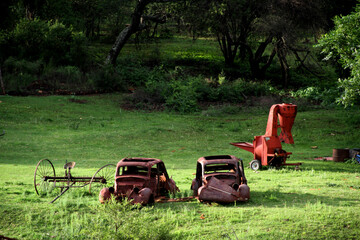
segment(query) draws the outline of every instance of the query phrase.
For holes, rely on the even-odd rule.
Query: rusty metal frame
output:
[[[196,198],[201,201],[208,202],[230,203],[237,201],[247,201],[250,197],[250,189],[247,185],[247,181],[245,175],[242,160],[230,155],[219,155],[217,156],[212,156],[202,157],[198,159],[196,177],[193,181],[191,188],[193,191]],[[206,166],[214,164],[222,164],[218,166],[229,164],[235,166],[235,172],[216,172],[216,165],[214,166],[215,172],[206,174],[205,171]],[[219,167],[220,171],[225,169]]]
[[[115,184],[114,189],[106,188],[101,190],[99,197],[100,202],[104,203],[105,201],[113,196],[119,200],[127,198],[133,203],[139,203],[144,205],[154,203],[155,201],[162,200],[165,195],[179,191],[174,181],[169,177],[164,163],[162,160],[154,158],[124,158],[119,161],[116,167],[115,178]],[[146,175],[138,174],[135,167],[147,169]],[[129,173],[122,172],[120,176],[120,170],[124,171],[125,167]],[[131,172],[128,167],[134,167]],[[154,170],[153,166],[157,168]],[[114,191],[111,194],[110,191]]]
[[[65,172],[65,176],[56,176],[55,169],[52,163],[49,159],[41,159],[37,164],[34,174],[34,183],[35,191],[39,196],[41,192],[39,188],[42,183],[51,183],[53,188],[60,188],[61,191],[50,203],[54,202],[66,192],[71,188],[80,188],[84,187],[93,183],[106,183],[107,180],[101,176],[99,177],[95,176],[98,171],[107,166],[113,165],[115,168],[115,165],[111,164],[107,164],[102,167],[91,177],[76,177],[72,176],[71,171],[75,166],[75,162],[66,162],[64,166]],[[66,183],[66,185],[56,185],[56,183]],[[42,171],[47,167],[50,171]],[[77,183],[81,183],[83,185],[74,185]],[[48,175],[50,172],[53,176]]]

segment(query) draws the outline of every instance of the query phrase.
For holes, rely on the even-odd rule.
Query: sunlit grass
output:
[[[242,158],[247,166],[252,158],[251,154],[229,145],[235,141],[252,141],[254,135],[260,135],[265,132],[268,110],[260,107],[244,108],[232,115],[222,113],[182,115],[164,112],[147,112],[125,111],[120,108],[121,94],[75,97],[87,101],[83,104],[69,101],[72,96],[28,97],[0,97],[0,132],[5,129],[5,135],[0,137],[0,235],[23,239],[183,239],[356,239],[360,234],[359,226],[360,222],[360,165],[312,160],[320,156],[331,156],[333,148],[358,148],[360,109],[323,109],[307,107],[298,112],[293,129],[295,144],[283,146],[286,151],[294,152],[288,162],[303,162],[300,172],[291,167],[254,172],[247,168],[245,172],[251,191],[250,202],[225,205],[199,203],[195,200],[183,203],[166,203],[135,210],[125,205],[104,206],[97,202],[97,193],[89,194],[87,189],[71,189],[53,204],[48,203],[58,194],[58,190],[41,197],[35,194],[33,179],[36,163],[43,158],[49,158],[53,163],[58,176],[64,175],[64,161],[76,161],[76,166],[72,171],[73,176],[89,176],[106,163],[117,163],[122,157],[153,157],[163,159],[170,174],[174,179],[184,195],[188,194],[195,171],[196,159],[202,156],[220,154],[232,154]]]

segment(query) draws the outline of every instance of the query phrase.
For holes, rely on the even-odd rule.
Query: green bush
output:
[[[171,91],[170,95],[166,98],[166,108],[172,111],[174,111],[182,113],[189,113],[194,112],[198,110],[197,99],[196,93],[193,87],[189,84],[187,85],[180,81],[175,81],[173,80],[170,85],[171,87]]]
[[[319,87],[309,87],[295,91],[290,92],[290,96],[300,99],[305,99],[311,102],[313,102],[321,104],[325,106],[327,106],[332,105],[336,103],[336,99],[339,98],[340,94],[340,90],[336,88],[322,89]]]
[[[63,24],[57,21],[53,23],[48,21],[48,27],[44,41],[43,52],[43,56],[46,62],[51,62],[55,65],[73,65],[80,66],[84,65],[83,61],[87,59],[86,51],[84,46],[86,44],[84,35],[78,32],[74,32],[72,27],[67,27]]]
[[[243,102],[247,96],[258,96],[269,95],[277,91],[267,82],[254,82],[241,79],[231,82],[226,80],[224,74],[220,74],[217,78],[205,78],[201,75],[194,77],[185,72],[183,68],[177,67],[169,71],[159,66],[148,73],[146,82],[144,88],[136,92],[132,97],[131,102],[136,104],[136,107],[143,107],[149,110],[149,104],[163,104],[167,110],[185,113],[193,112],[199,110],[199,102],[218,102],[239,103]]]
[[[247,81],[243,79],[238,79],[233,82],[226,82],[219,86],[219,100],[226,102],[235,103],[243,102],[246,97],[253,96],[262,96],[269,95],[273,93],[274,89],[268,81],[263,82],[259,82]]]
[[[197,110],[197,96],[194,88],[192,84],[193,83],[192,78],[186,78],[181,68],[176,68],[171,71],[165,71],[162,67],[158,67],[149,73],[147,80],[145,84],[144,93],[147,97],[143,99],[148,102],[152,102],[157,104],[161,103],[166,105],[165,106],[168,110],[173,111],[184,113],[192,112]]]
[[[41,60],[33,61],[29,61],[24,59],[20,59],[20,60],[13,57],[9,57],[9,58],[5,60],[3,65],[4,69],[5,72],[15,74],[23,73],[27,73],[35,75],[40,74],[43,68],[44,64]]]
[[[96,90],[102,92],[110,92],[124,90],[126,85],[126,84],[122,75],[117,72],[116,68],[111,65],[108,65],[96,70],[91,72],[92,73],[87,74],[88,81],[91,86]]]
[[[82,91],[86,89],[86,84],[83,83],[83,79],[81,71],[77,67],[71,66],[63,66],[61,67],[50,67],[44,71],[44,73],[41,77],[41,83],[42,87],[47,86],[45,90],[49,90],[53,92],[59,91],[74,92]]]
[[[28,73],[21,73],[17,74],[13,74],[7,75],[4,78],[4,83],[6,90],[7,93],[12,94],[26,94],[27,90],[27,88],[30,84],[36,80],[36,76],[32,75]]]
[[[140,65],[139,63],[135,64],[131,64],[127,63],[126,65],[119,65],[116,69],[117,74],[122,78],[122,81],[127,83],[127,84],[135,87],[142,86],[145,84],[150,74],[154,74],[149,69]]]
[[[165,103],[166,100],[169,95],[171,95],[172,88],[170,84],[168,79],[166,77],[166,73],[160,66],[159,68],[155,68],[149,75],[144,89],[145,93],[156,103]]]
[[[190,77],[189,80],[191,82],[191,86],[194,90],[198,101],[210,102],[214,102],[219,100],[219,89],[216,87],[212,85],[215,83],[206,80],[205,78],[201,76],[196,76],[198,77]]]
[[[13,31],[9,33],[9,44],[13,51],[11,56],[15,56],[18,58],[23,59],[33,60],[40,59],[44,50],[44,46],[46,35],[49,29],[48,23],[39,19],[35,19],[31,21],[26,19],[21,19]]]
[[[38,76],[41,72],[43,67],[43,62],[38,60],[39,61],[28,61],[24,59],[20,60],[10,57],[4,61],[3,68],[3,76],[5,88],[8,93],[18,94],[27,92],[27,88],[33,82],[37,80]]]
[[[43,59],[45,62],[50,63],[56,66],[61,65],[71,65],[82,66],[86,65],[88,57],[87,52],[85,49],[86,44],[86,40],[82,33],[74,32],[72,26],[68,27],[58,21],[52,22],[48,22],[38,19],[31,20],[21,19],[13,31],[9,32],[6,36],[1,38],[1,50],[6,50],[6,54],[13,56],[19,59],[34,60],[38,60]]]

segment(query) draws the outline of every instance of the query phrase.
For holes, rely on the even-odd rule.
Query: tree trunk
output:
[[[218,37],[218,42],[220,46],[220,48],[223,54],[225,60],[225,64],[229,66],[235,65],[234,64],[235,59],[239,46],[239,44],[238,43],[234,43],[230,36],[230,35],[226,34],[228,35],[224,35],[220,38],[219,34]]]
[[[115,65],[116,63],[116,59],[126,42],[130,37],[132,33],[131,30],[130,26],[127,27],[121,31],[116,40],[113,46],[109,52],[107,57],[105,61],[105,64],[111,64]]]
[[[147,4],[148,4],[152,1],[150,0],[139,0],[136,6],[132,15],[132,19],[131,24],[121,31],[118,36],[114,44],[109,52],[107,57],[105,61],[105,64],[111,64],[115,65],[116,64],[116,60],[121,50],[132,34],[136,32],[140,29],[141,18],[145,8]]]
[[[247,48],[249,55],[249,60],[251,71],[252,76],[255,78],[260,79],[264,79],[265,75],[267,69],[271,64],[276,52],[273,50],[267,61],[262,67],[260,66],[263,55],[268,45],[272,42],[273,37],[274,36],[270,35],[265,39],[265,41],[261,43],[255,53],[255,55],[252,51],[250,46],[248,45],[243,45]]]
[[[283,38],[279,38],[276,45],[276,51],[281,67],[283,83],[283,86],[286,88],[288,86],[289,72],[289,66],[287,62],[286,55],[286,49],[285,40],[284,42]]]

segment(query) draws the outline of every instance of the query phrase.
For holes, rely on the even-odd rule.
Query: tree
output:
[[[253,57],[249,52],[251,69],[254,76],[258,75],[260,78],[265,76],[265,72],[275,55],[276,55],[280,65],[282,76],[283,86],[287,87],[289,80],[289,71],[290,65],[288,62],[288,56],[293,53],[297,59],[308,71],[313,72],[304,65],[304,59],[300,59],[298,52],[304,52],[308,53],[310,50],[306,47],[300,45],[298,40],[303,40],[304,38],[312,35],[316,35],[319,30],[326,24],[325,17],[325,12],[323,0],[305,0],[301,1],[293,0],[284,0],[280,1],[274,0],[269,0],[266,4],[266,10],[258,21],[255,27],[258,35],[262,35],[266,37],[266,41],[262,42]],[[266,63],[265,62],[260,69],[258,66],[261,62],[261,57],[264,52],[264,47],[266,47],[266,43],[273,45],[273,49]]]
[[[244,61],[247,57],[249,64],[252,77],[258,79],[262,79],[266,78],[266,72],[274,60],[278,60],[280,67],[284,86],[288,86],[290,65],[288,62],[288,56],[293,53],[305,68],[304,60],[300,56],[299,52],[304,52],[307,54],[310,50],[296,45],[301,39],[315,33],[325,25],[325,6],[324,2],[329,0],[305,0],[301,1],[295,0],[260,0],[256,1],[250,0],[200,0],[194,1],[188,0],[191,4],[186,10],[192,12],[198,11],[194,18],[194,14],[182,13],[185,18],[194,28],[209,29],[213,36],[217,39],[227,65],[233,66],[237,57]]]
[[[253,30],[254,21],[259,17],[264,5],[263,3],[268,0],[259,0],[257,1],[247,0],[189,0],[183,7],[182,11],[178,11],[178,14],[181,14],[186,24],[190,25],[193,37],[198,33],[204,34],[210,32],[212,36],[216,37],[219,44],[220,49],[223,54],[226,65],[232,66],[237,56],[237,53],[240,52],[241,59],[245,57],[246,49],[245,45],[249,37]]]
[[[27,19],[31,20],[39,16],[39,14],[40,10],[45,3],[45,0],[22,0],[22,2],[25,8],[25,15]]]
[[[239,49],[241,57],[245,56],[245,52],[242,47],[246,45],[248,37],[252,30],[253,24],[256,18],[259,17],[261,10],[263,1],[239,0],[227,0],[225,1],[213,1],[212,11],[214,12],[215,16],[214,20],[211,23],[212,29],[216,36],[221,50],[224,56],[226,65],[232,65]]]
[[[143,15],[147,5],[151,3],[162,2],[171,2],[171,0],[167,1],[168,0],[138,0],[138,1],[132,14],[131,21],[130,25],[123,29],[119,34],[115,42],[110,50],[104,64],[111,64],[116,65],[116,60],[119,54],[123,47],[131,36],[133,34],[146,28],[147,27],[145,23],[147,20],[156,22],[160,23],[164,23],[165,19],[152,16],[147,16]],[[172,0],[175,1],[177,0]]]
[[[337,16],[334,20],[334,29],[322,36],[317,46],[322,48],[322,53],[326,54],[325,60],[335,59],[338,62],[346,69],[350,69],[350,76],[347,78],[339,79],[339,87],[343,89],[343,93],[341,97],[338,101],[346,106],[352,105],[360,99],[360,5],[357,5],[354,12],[346,16]]]

